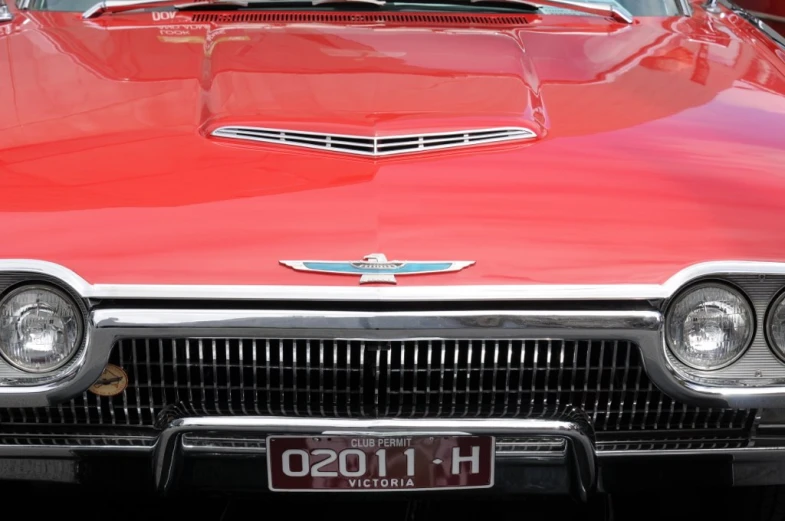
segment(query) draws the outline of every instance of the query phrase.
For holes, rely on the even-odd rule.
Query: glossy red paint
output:
[[[716,260],[785,261],[785,54],[736,16],[716,17],[696,8],[693,18],[641,18],[631,27],[590,16],[530,16],[527,26],[451,28],[322,24],[200,24],[185,15],[158,21],[151,13],[110,15],[83,22],[76,13],[19,13],[0,41],[0,217],[0,258],[36,258],[62,264],[93,283],[358,285],[355,277],[296,272],[278,265],[280,259],[356,259],[376,251],[401,260],[476,260],[476,265],[458,273],[401,277],[400,285],[660,283],[691,263]],[[242,121],[267,126],[351,131],[366,134],[516,124],[529,126],[543,135],[535,142],[376,160],[259,144],[237,144],[209,138],[204,133],[218,123]]]

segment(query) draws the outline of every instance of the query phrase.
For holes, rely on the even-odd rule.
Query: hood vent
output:
[[[466,26],[517,26],[527,24],[527,18],[522,15],[509,15],[501,14],[493,15],[406,13],[356,13],[334,12],[241,12],[239,13],[199,13],[192,15],[192,22],[229,23],[320,23],[373,25],[377,24],[390,25],[397,25]]]
[[[232,139],[270,143],[309,148],[365,156],[378,157],[494,143],[534,139],[537,135],[529,129],[513,127],[494,128],[444,133],[416,134],[379,137],[373,137],[305,132],[265,128],[238,126],[229,126],[219,128],[212,132],[213,136]]]

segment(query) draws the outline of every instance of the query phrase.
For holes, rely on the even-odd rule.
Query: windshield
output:
[[[616,2],[624,7],[634,16],[671,16],[679,14],[679,0],[616,0]],[[54,11],[67,11],[84,12],[100,0],[31,0],[29,8],[33,10]],[[431,9],[439,9],[439,0],[415,0],[399,3],[394,0],[389,0],[389,6],[405,6],[405,4],[416,4],[419,9],[425,4]],[[542,7],[538,12],[542,14],[580,14],[584,16],[591,16],[566,9],[550,7]],[[482,9],[493,10],[494,8],[476,5],[466,6],[467,10],[477,11]],[[455,2],[450,2],[450,9],[455,9]],[[184,3],[192,0],[183,0]],[[614,0],[601,0],[605,2]],[[589,2],[593,0],[582,0]]]

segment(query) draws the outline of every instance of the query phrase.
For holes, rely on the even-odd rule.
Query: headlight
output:
[[[785,293],[782,293],[770,308],[767,320],[767,331],[768,339],[772,349],[777,355],[785,360]]]
[[[677,297],[670,306],[666,319],[666,338],[671,351],[683,363],[695,369],[706,370],[719,369],[732,363],[741,356],[752,340],[754,327],[754,321],[752,309],[742,294],[730,287],[718,284],[702,284],[689,289]]]
[[[11,292],[0,301],[0,355],[14,366],[25,371],[38,373],[50,371],[63,365],[72,357],[81,343],[83,324],[81,313],[76,304],[63,292],[47,286],[23,286]]]

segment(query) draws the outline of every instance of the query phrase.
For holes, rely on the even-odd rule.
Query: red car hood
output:
[[[0,259],[42,259],[63,265],[93,283],[357,285],[355,277],[296,272],[278,264],[280,259],[355,260],[376,252],[401,260],[474,260],[477,264],[461,272],[398,278],[401,285],[661,283],[688,265],[710,260],[785,260],[785,139],[785,57],[738,20],[708,21],[700,8],[693,18],[643,19],[629,26],[591,17],[527,17],[528,23],[517,27],[298,23],[218,24],[196,22],[190,14],[160,21],[169,13],[114,15],[83,22],[76,13],[21,15],[0,36],[0,98]],[[242,123],[268,127],[374,135],[525,125],[540,136],[524,145],[497,145],[376,160],[273,145],[228,143],[208,136],[215,125]]]

